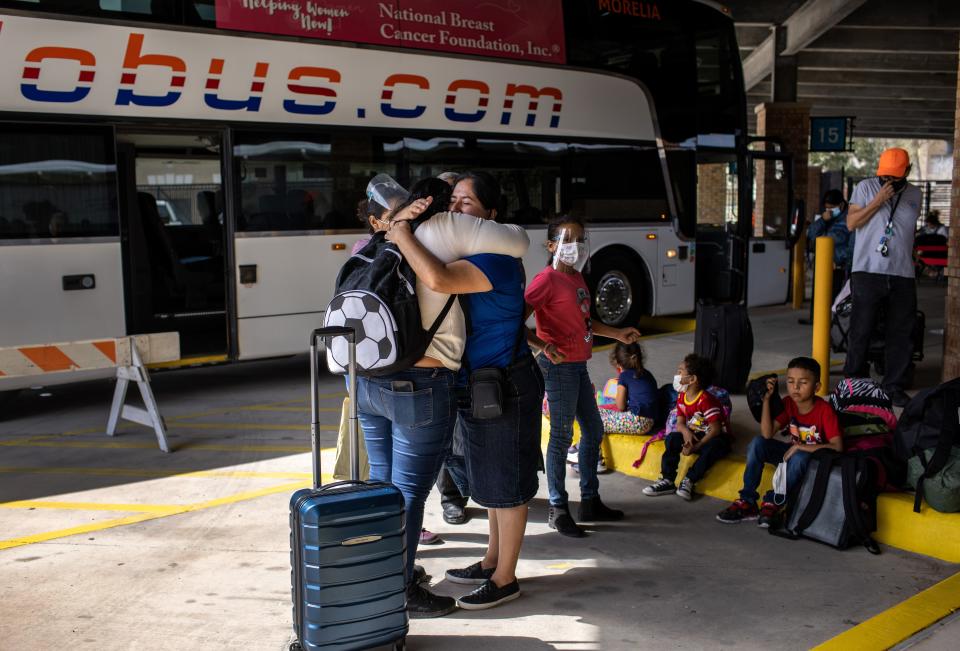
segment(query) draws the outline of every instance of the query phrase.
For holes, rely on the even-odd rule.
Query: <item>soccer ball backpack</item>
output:
[[[441,312],[428,330],[423,328],[416,290],[416,275],[395,244],[386,240],[384,232],[379,232],[362,248],[348,259],[338,274],[334,296],[326,310],[323,326],[344,326],[354,329],[356,336],[357,371],[360,375],[371,376],[389,375],[411,367],[422,357],[434,335],[451,308],[456,296],[451,296]],[[327,350],[327,362],[332,373],[345,373],[348,365],[349,346],[344,336],[332,339]],[[418,225],[419,219],[412,226]]]

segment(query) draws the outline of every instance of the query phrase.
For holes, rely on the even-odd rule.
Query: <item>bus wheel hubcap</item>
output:
[[[610,271],[603,275],[597,285],[596,300],[596,310],[600,320],[609,325],[618,325],[625,320],[630,311],[633,299],[631,283],[625,274],[619,271]]]

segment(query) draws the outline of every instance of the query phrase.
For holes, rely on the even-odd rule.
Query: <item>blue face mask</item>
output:
[[[834,207],[831,212],[833,218],[839,217],[842,211],[839,207]]]

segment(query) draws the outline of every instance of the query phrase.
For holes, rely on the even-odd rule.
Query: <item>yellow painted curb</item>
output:
[[[633,468],[633,462],[639,458],[644,444],[651,436],[643,435],[605,434],[602,445],[604,460],[608,468],[632,476],[652,481],[659,478],[661,460],[664,450],[664,441],[657,441],[649,446],[643,464],[638,468]],[[728,458],[719,461],[712,467],[706,477],[696,484],[697,493],[732,502],[739,497],[744,467],[743,460],[735,458]],[[773,468],[765,466],[760,486],[758,491],[761,495],[772,488]],[[695,460],[696,456],[682,457],[679,468],[678,477],[682,478]],[[542,438],[545,446],[549,438],[549,421],[544,417],[542,428]],[[579,425],[574,425],[574,443],[579,440]]]
[[[893,547],[954,563],[960,563],[960,514],[939,513],[925,504],[920,514],[913,513],[913,496],[906,493],[883,493],[877,501],[878,528],[874,535],[875,540]],[[604,459],[607,467],[631,476],[653,481],[659,478],[661,458],[664,451],[664,442],[658,441],[650,445],[641,468],[634,468],[632,464],[640,455],[643,445],[650,437],[637,435],[605,434],[602,445]],[[744,458],[731,456],[716,463],[702,480],[695,485],[697,493],[731,502],[739,497],[745,463]],[[764,468],[763,476],[758,492],[762,495],[772,487],[773,467],[767,464]],[[683,477],[696,457],[682,457],[678,477]],[[549,438],[549,420],[542,418],[542,439],[545,446]],[[579,425],[574,424],[574,442],[579,441]]]
[[[899,604],[869,619],[847,631],[815,647],[813,651],[872,651],[878,649],[888,649],[960,609],[960,573],[942,581]]]

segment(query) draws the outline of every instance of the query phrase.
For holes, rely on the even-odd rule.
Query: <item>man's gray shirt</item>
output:
[[[856,232],[852,271],[873,273],[915,278],[913,255],[914,237],[922,201],[920,189],[908,183],[902,192],[888,201],[862,226]],[[881,184],[877,176],[858,182],[848,202],[862,208],[868,205],[880,190]],[[892,235],[887,236],[888,257],[883,257],[877,249],[885,232],[892,208],[899,199],[892,225]]]

